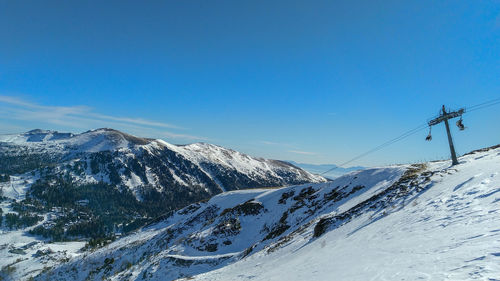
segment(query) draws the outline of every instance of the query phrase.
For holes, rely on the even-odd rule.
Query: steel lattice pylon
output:
[[[451,155],[452,161],[452,165],[454,165],[458,164],[458,161],[456,155],[452,138],[450,131],[448,120],[454,118],[461,116],[465,113],[465,109],[464,108],[458,109],[460,110],[450,112],[446,112],[445,107],[443,104],[442,109],[442,110],[439,116],[433,119],[428,122],[429,128],[442,122],[444,122],[446,128],[449,144]],[[429,136],[425,139],[427,140],[431,140],[432,138],[429,132]],[[463,130],[461,121],[460,123],[462,126],[460,129]]]

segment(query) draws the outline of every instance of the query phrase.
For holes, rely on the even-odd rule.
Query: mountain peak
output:
[[[26,134],[45,134],[54,133],[58,133],[57,131],[47,130],[38,129],[35,129],[31,130],[25,133]]]
[[[90,134],[101,134],[110,136],[112,138],[122,138],[130,143],[134,145],[142,145],[149,144],[154,139],[147,138],[143,138],[139,137],[111,128],[99,128],[97,129],[88,131],[81,134],[81,135]]]

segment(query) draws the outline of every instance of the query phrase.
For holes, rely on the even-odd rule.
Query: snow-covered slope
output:
[[[173,145],[160,140],[140,138],[111,129],[99,129],[79,134],[37,130],[15,135],[0,135],[0,256],[0,280],[9,276],[5,274],[16,268],[15,279],[39,273],[42,269],[76,254],[77,249],[88,242],[90,246],[99,244],[130,232],[155,219],[192,203],[207,199],[226,190],[236,190],[246,188],[273,187],[310,182],[325,182],[325,178],[311,174],[285,162],[252,157],[232,150],[209,144]],[[80,242],[66,243],[67,239]]]
[[[310,184],[274,189],[258,189],[227,192],[214,197],[207,202],[191,205],[162,220],[94,252],[84,254],[38,276],[39,280],[170,280],[181,278],[208,280],[414,280],[472,279],[497,280],[500,274],[500,148],[496,147],[460,157],[460,165],[449,167],[449,161],[369,169],[352,173],[327,183]]]

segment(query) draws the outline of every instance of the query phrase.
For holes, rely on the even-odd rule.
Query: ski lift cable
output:
[[[499,104],[500,104],[500,100],[498,100],[498,101],[490,103],[484,104],[483,103],[480,107],[479,105],[473,108],[467,110],[467,112],[471,112],[482,109],[493,106]]]
[[[496,98],[479,104],[474,105],[470,107],[466,107],[468,112],[480,109],[486,107],[487,107],[500,103],[500,98]]]
[[[350,163],[363,157],[369,154],[373,153],[386,147],[392,144],[402,140],[428,127],[427,123],[420,125],[417,127],[404,133],[399,136],[384,143],[355,157],[345,162],[341,163],[341,164],[322,173],[319,175],[323,175],[336,169]]]
[[[406,132],[401,135],[382,144],[355,157],[351,159],[321,173],[320,175],[323,175],[336,169],[355,161],[365,156],[380,150],[392,144],[402,140],[428,127],[428,123],[426,123]],[[495,98],[497,99],[490,100],[467,108],[467,112],[471,112],[489,107],[495,105],[500,104],[500,98]]]

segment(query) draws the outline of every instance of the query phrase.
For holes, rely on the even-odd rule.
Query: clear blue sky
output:
[[[480,103],[500,96],[500,1],[177,1],[0,1],[0,133],[7,133],[39,128],[78,132],[100,127],[113,127],[141,136],[162,138],[172,143],[211,142],[258,156],[312,163],[340,163],[425,122],[436,114],[443,103],[455,108]],[[449,155],[444,128],[440,125],[433,129],[434,141],[425,143],[425,130],[399,143],[357,161],[353,165],[375,165],[443,158]],[[500,143],[500,106],[475,111],[463,119],[469,130],[460,132],[453,126],[457,152],[461,154],[473,149]]]

